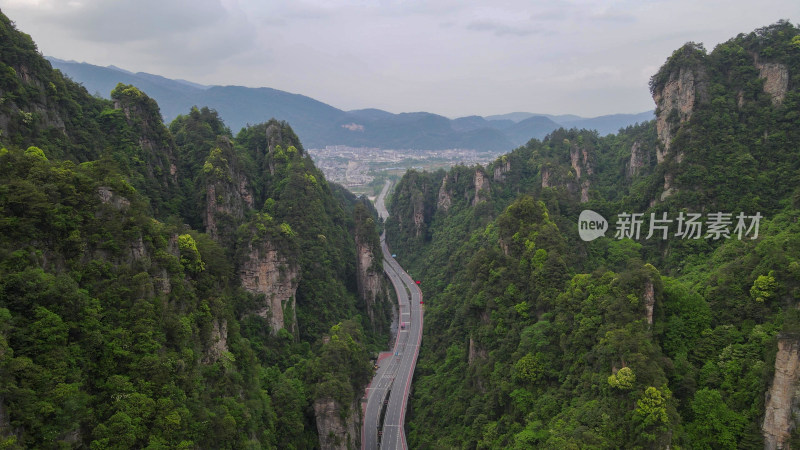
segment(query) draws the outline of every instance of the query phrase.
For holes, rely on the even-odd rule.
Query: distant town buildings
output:
[[[500,153],[488,152],[480,152],[468,149],[426,150],[404,149],[386,149],[363,147],[358,148],[339,145],[325,147],[321,149],[307,149],[315,164],[321,169],[327,179],[349,187],[363,186],[373,181],[377,173],[385,171],[418,168],[434,170],[441,167],[449,167],[459,164],[465,165],[488,164],[498,157]]]

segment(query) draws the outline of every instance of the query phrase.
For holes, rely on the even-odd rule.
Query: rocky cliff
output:
[[[698,106],[709,101],[709,78],[706,66],[706,53],[702,45],[688,43],[673,54],[651,81],[651,91],[656,107],[656,131],[659,143],[655,153],[658,164],[673,158],[679,164],[685,156],[683,149],[675,148],[673,142],[682,126],[690,120]],[[676,191],[671,183],[672,174],[667,173],[665,177],[663,191],[659,200],[663,201]]]
[[[645,285],[645,290],[643,299],[645,308],[645,317],[646,321],[649,325],[653,325],[653,313],[655,304],[655,300],[654,287],[652,281],[648,280]]]
[[[413,207],[413,220],[415,232],[415,236],[419,237],[423,235],[425,228],[425,206],[421,199],[414,202]]]
[[[587,202],[589,199],[588,193],[590,185],[589,175],[590,177],[593,173],[593,169],[590,163],[589,155],[586,148],[573,144],[570,148],[570,155],[571,165],[575,174],[576,183],[579,185],[580,193],[580,199],[581,203]]]
[[[475,342],[475,340],[471,337],[469,338],[468,357],[468,365],[472,366],[474,362],[478,359],[486,359],[488,356],[488,351]]]
[[[757,53],[754,57],[754,63],[759,72],[759,77],[764,80],[763,91],[770,95],[773,105],[778,105],[782,103],[788,90],[789,78],[789,72],[787,66],[784,64],[772,62],[764,62],[760,61]]]
[[[631,156],[626,171],[626,175],[630,178],[634,177],[640,173],[644,167],[650,166],[650,158],[648,152],[642,146],[639,141],[635,141],[631,147]]]
[[[795,338],[783,338],[778,340],[778,350],[775,362],[775,372],[771,386],[766,395],[765,417],[762,427],[765,449],[788,449],[791,433],[796,425],[795,418],[798,407],[798,379],[800,379],[800,342]]]
[[[501,182],[505,181],[506,174],[511,171],[511,163],[506,154],[495,163],[493,173],[493,181],[497,182]]]
[[[356,276],[359,295],[366,307],[367,314],[374,330],[382,328],[384,312],[384,291],[385,291],[381,249],[374,219],[363,204],[359,203],[354,210],[356,255]]]
[[[367,308],[367,313],[371,323],[375,324],[376,320],[375,311],[377,302],[382,291],[382,283],[383,277],[381,272],[375,270],[375,266],[379,266],[377,256],[373,252],[369,245],[357,237],[356,241],[357,265],[357,281],[359,294],[366,304]]]
[[[211,151],[206,159],[202,170],[205,181],[205,212],[203,218],[203,224],[207,232],[215,239],[227,238],[231,239],[235,229],[242,220],[246,210],[253,208],[253,198],[247,178],[239,167],[238,160],[233,153],[233,149],[229,139],[221,138],[217,142],[218,146]]]
[[[140,174],[143,180],[139,182],[137,188],[145,191],[151,199],[151,204],[157,217],[169,214],[169,200],[178,190],[178,172],[175,145],[170,133],[162,121],[162,117],[158,106],[154,100],[134,86],[119,84],[111,93],[114,109],[122,112],[129,128],[135,132],[137,146],[132,150],[135,154],[131,170]],[[126,145],[124,140],[117,145]]]
[[[360,436],[361,419],[360,406],[354,400],[345,411],[333,398],[317,398],[313,405],[321,450],[353,450],[361,447]]]
[[[218,361],[222,357],[224,353],[229,351],[227,343],[228,336],[227,325],[227,321],[224,319],[215,319],[212,323],[210,341],[203,357],[203,362],[207,364],[211,364]]]
[[[487,197],[490,191],[490,187],[488,178],[485,174],[481,168],[475,170],[473,185],[474,187],[474,196],[471,203],[473,207],[486,200]]]
[[[445,176],[442,181],[439,191],[437,201],[437,210],[442,210],[447,213],[452,204],[452,198],[448,190],[447,181],[449,176]]]
[[[281,328],[286,328],[293,333],[297,333],[297,325],[295,296],[297,291],[300,276],[298,267],[279,253],[269,240],[265,239],[248,244],[246,255],[239,271],[242,286],[249,292],[258,295],[263,295],[263,302],[259,306],[255,313],[269,321],[271,332],[275,335]]]
[[[48,155],[63,157],[67,156],[77,160],[86,160],[67,148],[83,135],[74,125],[86,125],[87,120],[79,121],[75,119],[74,114],[89,97],[88,93],[73,82],[55,73],[49,63],[40,56],[33,40],[26,34],[17,32],[13,23],[5,15],[0,15],[0,65],[3,75],[0,79],[0,90],[2,97],[0,104],[0,136],[6,137],[16,135],[22,136],[29,145],[42,145],[45,136],[51,136],[53,141],[59,141],[59,145],[48,149]],[[100,150],[97,146],[86,145],[80,150],[97,156]],[[89,116],[90,111],[79,111]]]
[[[701,102],[707,101],[708,95],[708,77],[703,66],[695,67],[680,67],[671,72],[665,85],[653,93],[653,98],[656,104],[656,130],[661,146],[656,155],[659,163],[663,162],[667,156],[676,151],[672,147],[672,141],[680,125],[688,121],[692,116],[696,105]],[[682,154],[678,148],[677,155],[678,162],[682,159]]]
[[[569,151],[569,167],[560,162],[548,162],[542,165],[540,170],[541,176],[541,184],[542,188],[564,188],[572,195],[578,197],[581,203],[589,201],[589,190],[591,187],[591,178],[594,172],[591,149],[585,145],[565,139],[563,144],[568,145]]]

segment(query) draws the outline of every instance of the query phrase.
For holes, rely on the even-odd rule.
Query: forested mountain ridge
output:
[[[0,446],[7,448],[87,447],[92,448],[352,448],[358,446],[360,414],[357,401],[371,375],[370,350],[386,341],[389,317],[388,296],[383,278],[374,278],[383,260],[371,260],[379,236],[371,205],[324,179],[287,123],[274,120],[245,128],[234,136],[212,109],[194,107],[165,127],[157,103],[135,86],[118,84],[109,100],[97,99],[56,71],[40,55],[31,39],[0,13],[0,341]]]
[[[506,154],[487,167],[456,167],[447,172],[408,172],[395,188],[386,233],[401,262],[421,280],[426,299],[426,341],[421,350],[409,418],[409,446],[439,448],[783,448],[800,443],[793,413],[798,383],[800,272],[800,104],[800,29],[785,21],[735,37],[709,52],[693,42],[676,51],[652,79],[651,90],[657,107],[656,119],[605,137],[584,130],[559,130]],[[579,238],[579,214],[589,208],[609,220],[606,236],[588,242]],[[621,213],[642,213],[641,234],[633,239],[614,237]],[[702,234],[696,239],[677,236],[679,215],[701,214]],[[737,213],[762,216],[756,239],[752,228],[740,238],[734,230]],[[713,239],[710,213],[731,213],[729,235]],[[659,229],[647,238],[651,217],[672,219],[666,240]]]
[[[652,113],[607,115],[594,118],[583,118],[576,116],[548,116],[527,113],[513,114],[499,119],[474,116],[451,119],[432,113],[420,112],[395,114],[375,109],[345,111],[306,96],[269,88],[251,88],[239,86],[203,86],[144,73],[133,73],[112,67],[102,67],[84,63],[48,58],[52,65],[77,82],[81,83],[93,94],[107,95],[118,83],[135,85],[159,101],[165,118],[170,121],[194,105],[206,105],[218,111],[234,131],[251,123],[254,117],[280,117],[290,122],[309,148],[320,148],[329,145],[346,145],[354,147],[373,147],[395,149],[442,149],[459,148],[504,151],[526,142],[533,137],[540,138],[561,126],[598,129],[601,134],[612,133],[625,126],[652,119]]]

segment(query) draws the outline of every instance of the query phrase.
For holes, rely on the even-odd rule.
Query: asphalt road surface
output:
[[[385,244],[385,234],[381,239],[384,262],[384,269],[396,290],[399,304],[399,322],[406,326],[398,326],[397,334],[391,356],[382,360],[368,390],[362,438],[362,448],[370,450],[377,449],[407,449],[404,432],[404,421],[409,392],[422,337],[423,309],[421,292],[414,281],[391,256],[391,252]],[[388,216],[384,203],[384,198],[391,185],[389,181],[376,200],[376,208],[383,219]],[[379,429],[381,412],[387,401],[381,430]]]
[[[392,182],[387,180],[382,190],[376,199],[375,204],[378,213],[380,218],[384,219],[388,218],[388,212],[385,206],[385,197],[389,190],[391,186]]]

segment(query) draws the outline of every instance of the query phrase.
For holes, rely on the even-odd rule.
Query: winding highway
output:
[[[384,261],[384,270],[392,283],[397,294],[399,309],[399,323],[396,338],[390,356],[380,359],[379,367],[367,391],[367,402],[362,430],[362,448],[367,450],[382,449],[407,449],[404,431],[404,422],[409,392],[422,338],[423,310],[421,291],[414,281],[392,257],[385,241],[385,232],[381,238],[381,242]],[[376,201],[376,208],[383,219],[389,216],[384,203],[385,196],[392,184],[388,180]]]

